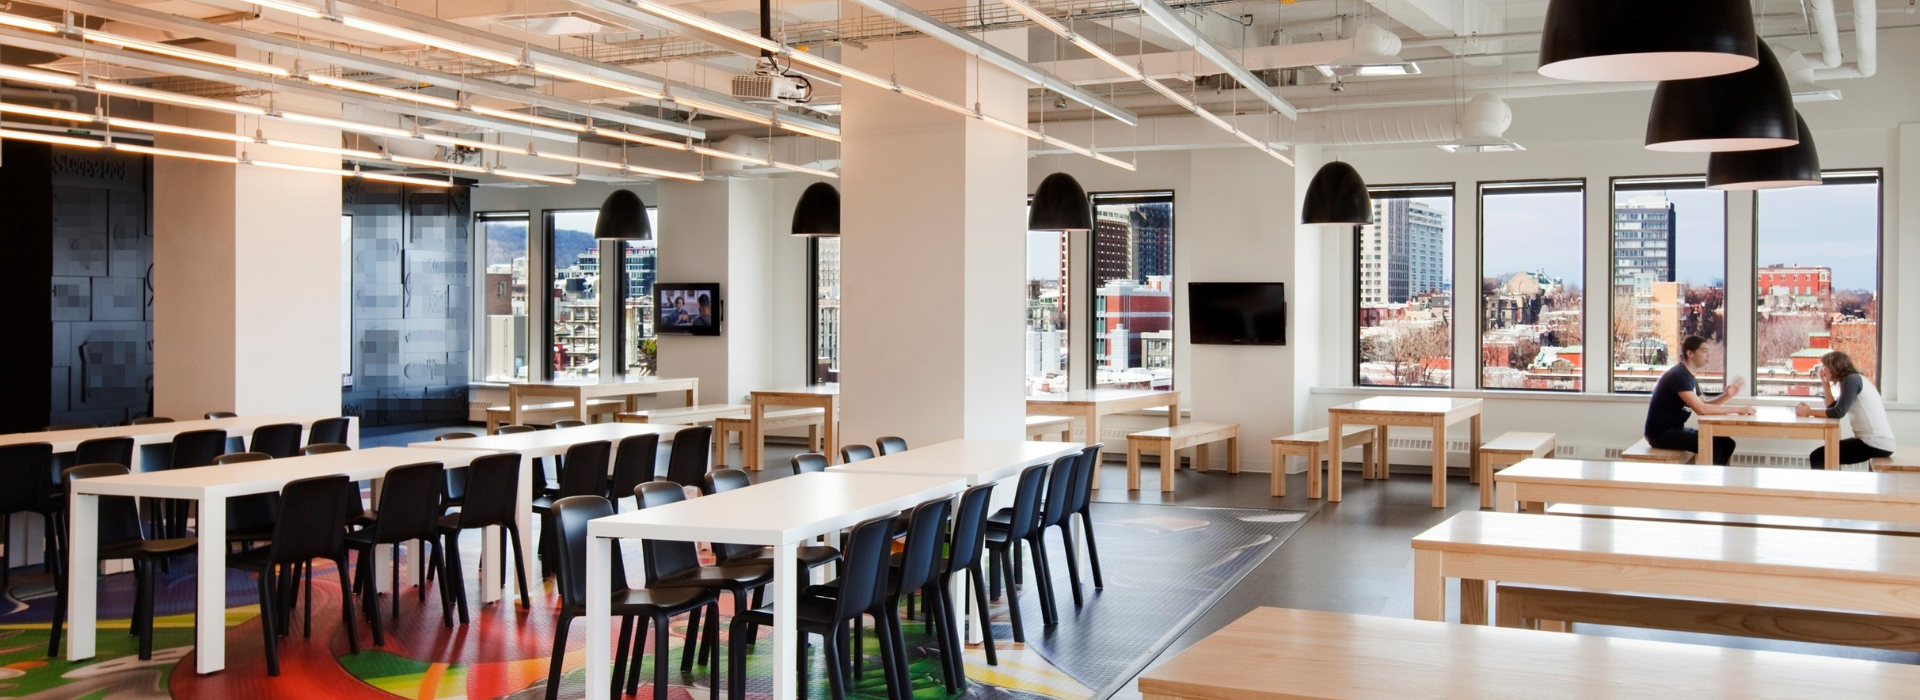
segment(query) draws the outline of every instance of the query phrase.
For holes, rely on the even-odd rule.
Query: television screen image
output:
[[[666,334],[718,335],[721,321],[720,310],[721,302],[718,284],[656,284],[656,332]]]
[[[1189,283],[1188,288],[1190,342],[1196,344],[1286,345],[1286,303],[1283,283],[1210,283]]]

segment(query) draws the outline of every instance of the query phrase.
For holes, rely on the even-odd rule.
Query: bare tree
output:
[[[1785,361],[1795,352],[1808,347],[1810,333],[1827,331],[1825,318],[1821,315],[1807,314],[1772,314],[1763,317],[1758,325],[1757,347],[1760,364],[1764,365]]]

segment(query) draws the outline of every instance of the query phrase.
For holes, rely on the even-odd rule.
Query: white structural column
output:
[[[1020,439],[1024,423],[1023,349],[1024,345],[1025,204],[1028,186],[1025,138],[886,91],[850,81],[845,88],[843,120],[841,278],[843,443],[869,443],[878,436],[898,435],[914,445],[952,438]],[[1010,74],[931,39],[888,43],[842,56],[847,63],[877,75],[897,75],[900,82],[1002,118],[1019,119],[1027,114],[1026,83]],[[1011,51],[1024,53],[1024,37]]]
[[[802,353],[784,353],[773,345],[770,256],[763,239],[777,217],[771,208],[772,185],[766,180],[717,179],[698,182],[664,181],[659,184],[658,283],[717,283],[721,284],[723,329],[720,337],[659,334],[659,372],[664,377],[699,377],[701,381],[700,404],[743,403],[750,390],[778,388],[770,385],[774,362],[800,363]]]
[[[340,411],[342,312],[341,177],[324,174],[171,158],[153,159],[155,414],[193,419],[208,411],[334,415]],[[315,144],[339,144],[339,131],[273,120],[155,106],[156,121]],[[339,156],[253,144],[245,150],[252,159],[338,169]],[[237,144],[162,135],[156,146],[239,156]],[[318,113],[322,104],[291,105],[282,97],[282,106]]]

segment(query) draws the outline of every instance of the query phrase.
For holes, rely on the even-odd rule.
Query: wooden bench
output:
[[[1704,523],[1735,526],[1914,536],[1920,536],[1920,527],[1895,523],[1861,520],[1832,519],[1792,516],[1737,514],[1661,509],[1568,504],[1555,504],[1547,507],[1545,512],[1552,515],[1637,520]]]
[[[1563,631],[1568,624],[1581,623],[1907,651],[1920,651],[1920,622],[1906,618],[1855,613],[1687,599],[1677,599],[1503,583],[1495,587],[1496,626]]]
[[[1229,473],[1239,473],[1238,423],[1193,422],[1177,426],[1132,433],[1128,435],[1128,490],[1140,490],[1140,456],[1143,451],[1154,451],[1160,456],[1161,492],[1174,491],[1173,474],[1178,462],[1177,451],[1190,447],[1195,448],[1193,467],[1202,472],[1208,471],[1208,444],[1225,440],[1229,454]]]
[[[1030,415],[1025,418],[1026,435],[1033,440],[1041,440],[1057,431],[1061,442],[1070,441],[1071,436],[1072,418],[1067,416]]]
[[[1689,451],[1653,448],[1646,439],[1642,438],[1628,448],[1622,451],[1619,456],[1621,460],[1628,461],[1666,463],[1690,463],[1694,461],[1694,453]]]
[[[821,449],[820,428],[823,424],[824,409],[819,408],[799,408],[766,412],[761,423],[762,432],[778,429],[801,427],[808,427],[808,450],[817,452]],[[714,469],[725,468],[726,447],[732,435],[737,434],[741,437],[744,469],[757,471],[762,468],[751,456],[745,441],[751,422],[750,416],[717,417],[714,421],[713,459]]]
[[[1675,700],[1836,700],[1890,700],[1911,697],[1920,683],[1920,667],[1904,664],[1670,642],[1564,634],[1277,608],[1257,608],[1141,675],[1136,685],[1144,700],[1380,700],[1384,699]]]
[[[1470,474],[1470,482],[1480,485],[1480,508],[1489,508],[1493,507],[1494,485],[1493,474],[1497,469],[1514,464],[1529,458],[1552,457],[1556,450],[1556,435],[1552,433],[1507,432],[1482,445],[1478,462]]]
[[[616,422],[634,423],[658,423],[695,425],[715,422],[717,418],[741,416],[745,416],[749,407],[745,405],[726,405],[714,404],[685,407],[655,409],[617,413],[615,417]]]
[[[558,420],[572,419],[576,416],[575,407],[571,402],[552,402],[522,406],[521,423],[529,425],[546,425]],[[587,412],[590,418],[614,415],[625,407],[625,399],[590,399],[587,403]],[[503,405],[486,408],[487,434],[492,435],[497,428],[509,419],[510,411],[508,406]]]
[[[1641,463],[1552,459],[1531,459],[1496,473],[1496,510],[1538,512],[1547,504],[1567,504],[1839,520],[1873,521],[1920,529],[1920,481],[1901,474],[1701,465],[1661,465]]]
[[[1447,578],[1461,578],[1462,623],[1487,623],[1486,581],[1671,597],[1694,597],[1760,605],[1834,609],[1920,619],[1920,538],[1851,533],[1473,511],[1458,514],[1412,539],[1415,556],[1415,617],[1438,622],[1446,618]]]
[[[1897,447],[1891,456],[1871,459],[1871,467],[1873,471],[1920,471],[1920,447]]]
[[[1343,427],[1342,443],[1338,449],[1331,446],[1326,427],[1271,439],[1272,467],[1270,495],[1274,497],[1286,496],[1285,474],[1286,458],[1292,456],[1304,457],[1307,464],[1309,498],[1318,499],[1322,497],[1322,460],[1327,462],[1327,478],[1341,478],[1343,465],[1340,454],[1349,447],[1364,446],[1363,464],[1372,464],[1374,459],[1374,427],[1361,425]]]

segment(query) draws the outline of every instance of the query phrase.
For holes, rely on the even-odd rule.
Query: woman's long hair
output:
[[[1855,365],[1849,355],[1841,351],[1831,351],[1822,356],[1821,361],[1827,371],[1826,381],[1836,382],[1844,379],[1849,376],[1861,373]]]

